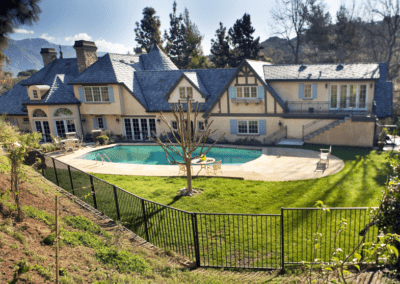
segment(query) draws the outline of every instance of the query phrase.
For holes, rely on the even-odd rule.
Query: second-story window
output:
[[[39,98],[38,95],[37,91],[35,90],[32,91],[33,97],[34,99],[38,99]]]
[[[179,89],[180,99],[186,99],[188,97],[191,99],[193,99],[193,88],[191,87],[180,87]]]
[[[304,84],[304,98],[312,98],[312,84]]]
[[[257,98],[257,88],[255,87],[236,87],[236,97],[239,98]]]
[[[85,98],[86,102],[109,102],[110,100],[109,98],[108,87],[84,87]]]

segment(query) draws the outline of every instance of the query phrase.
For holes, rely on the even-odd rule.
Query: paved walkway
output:
[[[220,171],[217,176],[241,178],[248,180],[275,181],[282,181],[312,179],[327,176],[338,172],[342,170],[344,166],[344,162],[335,156],[331,155],[329,167],[325,168],[325,164],[319,165],[319,152],[309,150],[272,147],[247,147],[242,148],[251,149],[262,149],[262,156],[254,160],[241,165],[222,165],[223,175]],[[178,165],[148,165],[128,164],[104,162],[105,163],[81,159],[79,157],[91,151],[111,146],[107,146],[94,148],[90,146],[66,155],[56,152],[50,155],[63,162],[86,172],[97,173],[126,175],[149,176],[178,176]],[[200,166],[194,166],[194,176],[199,172]],[[198,176],[207,176],[206,172],[203,169]],[[241,148],[239,146],[227,145],[223,147]]]

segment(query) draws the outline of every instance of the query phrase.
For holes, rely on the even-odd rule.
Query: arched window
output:
[[[47,117],[46,113],[42,110],[41,109],[37,109],[33,111],[33,117]]]
[[[66,117],[74,115],[72,114],[74,113],[70,110],[66,108],[60,108],[56,110],[54,114],[54,117]]]

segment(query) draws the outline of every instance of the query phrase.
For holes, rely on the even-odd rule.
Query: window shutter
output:
[[[97,119],[95,116],[93,119],[94,129],[98,128]]]
[[[233,119],[231,119],[230,122],[230,130],[231,134],[237,134],[237,120]]]
[[[113,88],[112,86],[108,86],[109,99],[111,103],[112,102],[113,104],[114,100]]]
[[[86,101],[85,100],[83,88],[84,87],[80,86],[78,87],[80,100],[82,103]]]
[[[263,99],[264,97],[264,87],[262,86],[258,86],[257,89],[257,95],[258,99]]]
[[[312,98],[315,99],[317,98],[317,85],[315,82],[312,86]]]
[[[104,128],[102,129],[106,130],[107,129],[106,118],[104,117],[101,119],[103,120],[103,124]]]
[[[258,127],[259,135],[266,135],[266,120],[259,120],[258,123]]]
[[[304,85],[305,84],[301,83],[299,85],[299,99],[303,99],[304,95]]]
[[[231,99],[235,99],[236,97],[236,87],[229,87],[229,98]]]

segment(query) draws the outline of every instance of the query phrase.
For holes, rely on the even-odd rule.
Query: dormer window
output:
[[[180,87],[179,89],[180,99],[186,99],[188,97],[191,99],[193,99],[193,88],[191,87]]]
[[[35,99],[39,99],[39,97],[37,91],[38,90],[33,90],[32,92],[34,100]]]
[[[84,87],[85,101],[88,102],[109,102],[110,100],[109,98],[108,87]]]

